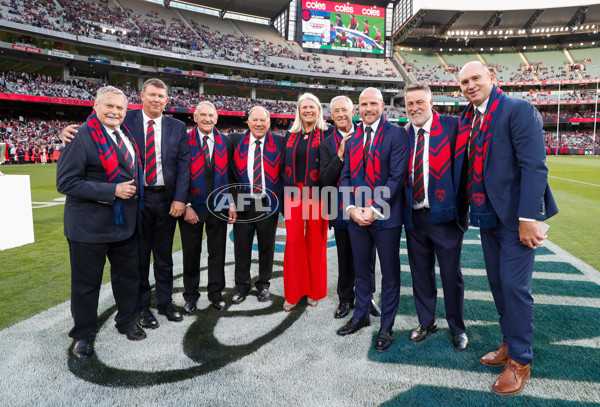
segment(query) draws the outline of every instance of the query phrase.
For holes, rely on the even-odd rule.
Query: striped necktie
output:
[[[363,149],[363,166],[366,170],[371,144],[371,134],[373,130],[371,126],[366,126],[365,128],[366,138],[365,143]]]
[[[479,131],[481,123],[481,112],[476,107],[475,110],[474,119],[470,135],[468,149],[469,154],[468,158],[467,189],[467,194],[468,202],[472,201],[471,200],[472,194],[473,176],[475,160],[475,155],[477,140],[477,135]]]
[[[157,181],[157,168],[156,161],[155,138],[154,126],[155,122],[152,120],[148,120],[148,126],[146,136],[146,145],[145,168],[146,172],[145,176],[146,180],[146,184],[149,186],[154,186]]]
[[[253,194],[262,194],[262,164],[261,141],[259,140],[256,141],[256,146],[254,154],[253,181]]]
[[[120,132],[114,131],[115,138],[117,141],[117,145],[120,152],[124,157],[128,167],[133,173],[135,179],[136,172],[134,169],[135,164],[134,158],[130,153],[126,145],[125,145],[123,136],[120,135]]]
[[[202,147],[202,148],[205,164],[209,168],[211,164],[210,155],[210,149],[209,151],[208,141],[209,137],[205,135],[203,138]]]
[[[413,181],[413,199],[412,203],[413,207],[420,205],[424,202],[424,177],[423,166],[425,143],[425,131],[421,128],[418,132],[418,138],[415,150],[414,162]]]

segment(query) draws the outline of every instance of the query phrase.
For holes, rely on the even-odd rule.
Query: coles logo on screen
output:
[[[325,11],[348,14],[357,14],[367,16],[378,17],[382,17],[382,9],[374,7],[366,7],[360,8],[360,6],[353,5],[342,3],[331,2],[325,1],[304,1],[304,9],[312,10]]]
[[[310,1],[305,3],[305,7],[308,9],[319,10],[325,11],[326,9],[327,8],[325,3],[320,2],[316,1],[312,1],[311,3]]]

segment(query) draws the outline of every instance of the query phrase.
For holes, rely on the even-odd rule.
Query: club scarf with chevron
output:
[[[492,228],[497,226],[498,219],[494,212],[490,209],[484,183],[484,164],[492,136],[491,130],[494,128],[494,122],[502,108],[505,95],[496,85],[494,85],[489,98],[487,106],[476,141],[475,161],[474,165],[473,176],[472,197],[470,205],[470,225],[482,228]],[[465,154],[466,148],[471,130],[473,113],[474,106],[471,102],[461,114],[460,121],[459,131],[456,150],[458,154]]]
[[[387,121],[384,116],[381,117],[379,125],[374,134],[367,160],[366,172],[363,165],[363,126],[359,125],[353,137],[352,148],[350,152],[350,160],[351,176],[353,185],[358,187],[367,185],[372,189],[382,185],[380,173],[381,172],[380,151],[381,144],[385,133],[383,130],[387,123]]]
[[[343,195],[340,189],[340,181],[339,179],[337,184],[338,190],[338,214],[335,221],[335,228],[347,230],[348,228],[348,223],[344,219],[343,213],[344,209],[343,200]],[[343,137],[337,127],[333,127],[330,131],[332,136],[326,138],[326,142],[332,143],[335,152],[337,152],[340,146]],[[352,132],[356,131],[357,127],[358,127],[356,123],[352,121]]]
[[[118,159],[114,147],[114,143],[111,142],[107,133],[94,111],[86,120],[89,129],[98,149],[100,159],[109,183],[119,184],[121,181]],[[126,126],[122,125],[120,128],[130,140],[136,151],[137,161],[138,180],[143,180],[144,171],[141,163],[139,150],[137,145],[129,130]],[[115,198],[113,206],[115,224],[123,224],[122,203],[121,198]],[[143,183],[138,182],[140,202],[140,206],[143,210]]]
[[[190,132],[188,136],[188,141],[191,157],[191,180],[190,184],[192,208],[196,211],[205,211],[209,209],[207,198],[212,191],[206,191],[205,178],[205,162],[198,129],[196,125]],[[229,183],[227,171],[228,171],[228,162],[226,141],[223,135],[215,128],[213,129],[214,139],[214,144],[212,165],[214,166],[214,190],[222,191]],[[215,203],[213,202],[210,207],[213,210]],[[213,194],[214,198],[218,198],[218,194]]]
[[[280,167],[282,156],[280,145],[270,131],[264,136],[263,163],[263,169],[265,177],[265,185],[267,192],[272,198],[277,199],[280,197],[282,189],[282,180],[280,174]],[[247,169],[248,159],[248,153],[250,137],[249,129],[243,136],[234,153],[234,165],[240,181],[244,186],[244,192],[249,193],[250,191],[249,187],[251,183],[248,177]],[[267,214],[273,213],[278,207],[274,205]]]
[[[455,190],[451,165],[451,147],[450,140],[454,135],[448,133],[448,127],[445,122],[452,119],[440,115],[432,109],[432,122],[429,137],[429,175],[427,188],[430,211],[430,222],[435,223],[447,222],[458,219],[458,211],[456,205]],[[409,215],[412,209],[411,201],[406,197],[412,197],[413,163],[413,157],[415,153],[415,133],[414,128],[411,124],[408,131],[409,141],[411,152],[408,171],[409,175],[406,183],[404,208],[405,212],[406,227],[412,230],[412,223]]]

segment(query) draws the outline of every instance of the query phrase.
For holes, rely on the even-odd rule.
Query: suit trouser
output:
[[[123,241],[107,243],[84,243],[68,239],[71,268],[71,312],[75,323],[68,335],[75,340],[93,338],[99,328],[97,312],[103,272],[107,256],[111,265],[110,271],[112,288],[117,308],[115,320],[117,329],[127,329],[136,323],[136,318],[138,310],[139,273],[138,262],[138,250],[139,244],[137,231],[129,238]]]
[[[289,303],[296,304],[303,296],[307,296],[314,300],[323,299],[327,294],[327,235],[328,221],[321,216],[321,201],[305,197],[292,197],[286,194],[284,199],[286,217],[285,221],[286,229],[286,243],[284,253],[284,288],[285,298]]]
[[[256,290],[268,289],[270,286],[270,281],[272,274],[275,243],[276,232],[278,223],[278,213],[256,221],[250,221],[260,215],[254,209],[254,205],[253,204],[248,212],[240,212],[236,221],[233,226],[235,264],[235,281],[237,291],[243,295],[247,295],[251,288],[251,275],[250,271],[251,267],[252,249],[255,234],[256,232],[258,247],[259,273],[259,277],[255,284]]]
[[[439,223],[431,223],[429,211],[413,211],[412,218],[414,229],[406,229],[406,236],[408,256],[413,284],[413,290],[415,306],[420,324],[427,327],[432,326],[436,320],[435,314],[437,297],[437,291],[435,269],[435,258],[437,255],[444,295],[446,318],[451,334],[456,335],[466,332],[463,316],[464,304],[464,284],[461,269],[461,250],[464,233],[455,221]]]
[[[179,218],[179,225],[182,243],[183,259],[183,273],[184,291],[183,296],[186,301],[197,301],[200,296],[198,289],[200,277],[200,259],[202,251],[202,245],[204,228],[206,228],[208,259],[208,284],[207,288],[209,301],[213,302],[222,300],[222,291],[225,287],[225,275],[224,271],[227,227],[227,222],[218,218],[209,212],[205,221],[192,225]]]
[[[381,331],[392,330],[398,308],[400,292],[400,260],[399,256],[401,232],[401,227],[382,229],[375,228],[371,226],[363,227],[354,223],[349,226],[350,236],[355,264],[355,282],[356,304],[353,316],[356,320],[365,319],[370,319],[370,303],[374,289],[374,263],[375,249],[379,255],[382,276],[381,289]]]
[[[334,232],[336,244],[338,263],[338,273],[337,292],[340,302],[346,302],[353,303],[355,298],[354,288],[355,278],[354,260],[352,250],[349,233],[348,229],[334,228]]]
[[[173,264],[172,253],[173,241],[176,224],[176,219],[169,215],[171,203],[166,197],[164,192],[145,191],[144,200],[144,208],[142,212],[142,232],[140,238],[140,309],[149,308],[151,303],[151,289],[149,280],[150,258],[152,253],[154,261],[153,266],[156,285],[156,300],[157,306],[172,303],[173,283]]]
[[[481,239],[488,279],[498,314],[504,343],[508,344],[508,353],[510,358],[521,364],[529,364],[533,357],[531,347],[534,335],[533,318],[533,298],[531,294],[531,288],[535,251],[520,242],[518,230],[510,230],[498,220],[499,225],[495,228],[480,228]]]

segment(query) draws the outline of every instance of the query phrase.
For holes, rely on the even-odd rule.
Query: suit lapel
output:
[[[161,163],[166,162],[167,156],[169,150],[168,146],[168,136],[170,132],[169,122],[163,113],[162,119],[161,140]],[[164,166],[163,169],[164,172]]]

